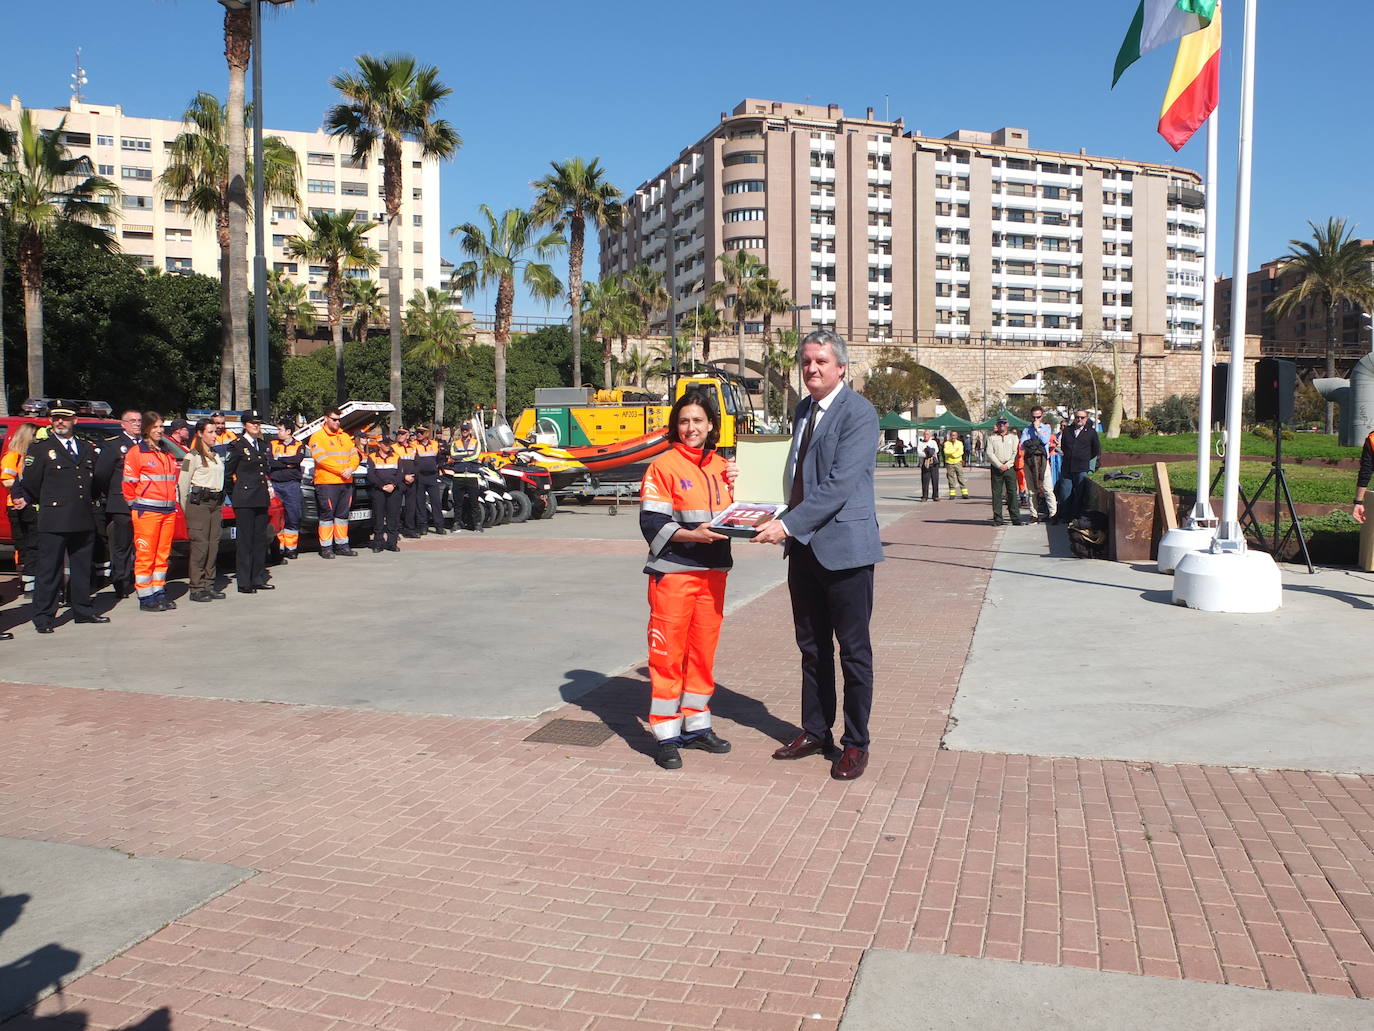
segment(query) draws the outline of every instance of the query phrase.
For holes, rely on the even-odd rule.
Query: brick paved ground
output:
[[[744,606],[728,624],[720,654],[719,729],[736,744],[727,758],[691,752],[677,775],[655,769],[638,718],[649,698],[643,677],[617,679],[556,715],[605,719],[619,734],[597,750],[522,742],[544,720],[474,721],[12,685],[0,692],[0,834],[253,866],[262,873],[144,941],[4,1028],[248,1028],[278,1031],[483,1028],[835,1028],[863,950],[871,946],[1001,958],[1310,992],[1374,997],[1374,785],[1370,778],[944,752],[938,747],[994,555],[994,530],[958,520],[983,517],[982,504],[926,506],[885,531],[889,557],[878,573],[875,751],[867,777],[847,786],[829,780],[824,762],[772,763],[767,753],[794,729],[797,676],[785,587]]]

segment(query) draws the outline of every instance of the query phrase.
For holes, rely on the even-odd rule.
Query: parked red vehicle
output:
[[[78,413],[75,425],[75,434],[99,447],[122,432],[119,422],[113,419],[111,407],[104,401],[69,400]],[[0,452],[9,435],[21,425],[30,424],[41,432],[47,430],[50,424],[46,415],[49,398],[26,400],[22,407],[23,415],[0,417]],[[8,491],[0,484],[0,553],[13,559],[14,539],[8,516]],[[234,538],[233,508],[226,502],[223,508],[222,548],[231,545]],[[173,540],[174,549],[184,551],[188,540],[184,516],[178,505]],[[284,511],[279,501],[273,498],[269,511],[269,521],[274,537],[284,524]]]

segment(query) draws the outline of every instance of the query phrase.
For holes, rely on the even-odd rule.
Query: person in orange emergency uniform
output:
[[[644,572],[649,575],[649,662],[652,697],[648,723],[658,745],[654,762],[663,769],[681,768],[680,747],[695,748],[718,754],[728,753],[731,745],[713,732],[709,705],[714,689],[714,659],[722,621],[726,578],[732,563],[729,538],[709,528],[710,519],[731,504],[735,467],[717,453],[719,417],[708,394],[688,389],[670,410],[667,434],[675,447],[649,465],[641,487],[640,527],[650,549]]]
[[[142,439],[125,454],[122,492],[131,512],[135,549],[134,583],[141,611],[159,612],[176,608],[175,603],[166,598],[166,578],[177,507],[178,460],[162,445],[163,421],[158,412],[148,411],[141,416]]]
[[[323,426],[309,438],[308,447],[314,463],[314,480],[318,514],[318,535],[321,558],[332,559],[337,554],[349,557],[356,555],[350,545],[348,535],[354,473],[360,464],[354,439],[340,427],[341,414],[338,408],[331,408],[325,413]]]
[[[34,425],[26,423],[17,427],[4,442],[4,451],[0,461],[0,484],[7,493],[6,503],[11,530],[16,550],[16,565],[20,569],[23,593],[32,596],[36,579],[37,560],[36,543],[37,507],[24,493],[19,483],[23,470],[24,459],[36,433]]]
[[[283,416],[278,423],[277,435],[271,443],[269,476],[276,494],[281,500],[284,512],[283,528],[276,534],[282,557],[289,560],[298,558],[299,528],[303,508],[302,493],[302,464],[307,453],[304,443],[294,439],[294,426],[288,417]]]

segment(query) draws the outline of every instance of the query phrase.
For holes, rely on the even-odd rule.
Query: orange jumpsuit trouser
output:
[[[134,577],[137,596],[141,599],[150,598],[165,590],[170,549],[172,544],[175,521],[175,513],[133,511],[132,518],[135,552]]]
[[[648,628],[649,664],[652,698],[649,720],[651,730],[658,741],[672,741],[685,734],[693,735],[711,728],[709,703],[715,687],[714,660],[721,627],[727,570],[707,570],[650,576],[648,586],[650,617]]]

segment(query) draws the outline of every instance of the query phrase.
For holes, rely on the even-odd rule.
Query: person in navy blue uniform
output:
[[[229,498],[234,510],[236,539],[237,591],[243,594],[253,594],[260,590],[272,590],[266,571],[266,557],[269,537],[268,509],[273,490],[268,477],[271,460],[267,443],[262,438],[262,420],[258,412],[249,410],[241,416],[244,433],[228,445],[225,466],[226,481],[233,480]]]
[[[134,408],[121,413],[121,435],[101,444],[95,470],[96,492],[103,497],[104,528],[106,545],[110,561],[110,580],[116,596],[122,599],[134,594],[134,552],[132,516],[122,490],[124,459],[127,451],[138,444],[142,413]]]
[[[74,436],[75,409],[63,400],[54,400],[49,409],[51,434],[30,444],[20,482],[25,496],[38,504],[37,535],[38,565],[33,606],[33,623],[38,633],[51,634],[61,591],[64,563],[69,571],[70,601],[75,623],[108,624],[110,618],[94,613],[91,604],[91,574],[96,529],[94,483],[95,467],[99,453],[93,445]]]
[[[373,501],[373,534],[371,546],[373,552],[399,551],[398,539],[403,501],[403,473],[401,467],[401,457],[390,436],[384,436],[369,453],[367,478]]]

